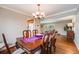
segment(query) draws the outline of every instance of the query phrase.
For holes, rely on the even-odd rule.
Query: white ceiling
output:
[[[78,7],[78,4],[41,4],[40,7],[41,11],[44,11],[46,15],[47,16],[58,13],[64,11],[70,10]],[[11,10],[18,11],[25,14],[29,16],[32,16],[32,13],[37,11],[37,5],[35,4],[4,4],[0,5],[2,7],[3,7],[7,8]]]

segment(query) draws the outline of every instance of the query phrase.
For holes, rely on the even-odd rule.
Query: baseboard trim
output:
[[[75,45],[78,51],[79,51],[79,48],[77,43],[75,39],[74,41]]]

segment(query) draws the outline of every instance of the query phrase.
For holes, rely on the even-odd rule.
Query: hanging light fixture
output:
[[[38,10],[37,8],[37,12],[33,13],[32,12],[33,17],[39,19],[43,19],[45,17],[45,13],[40,11],[40,4],[37,4]]]

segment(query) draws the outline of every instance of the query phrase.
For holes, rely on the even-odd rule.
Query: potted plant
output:
[[[64,27],[64,31],[68,31],[69,27],[67,25]]]

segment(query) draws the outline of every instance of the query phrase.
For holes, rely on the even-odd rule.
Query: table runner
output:
[[[27,42],[31,42],[37,40],[42,39],[42,36],[37,36],[39,37],[36,36],[35,36],[28,38],[24,38],[23,41]]]

